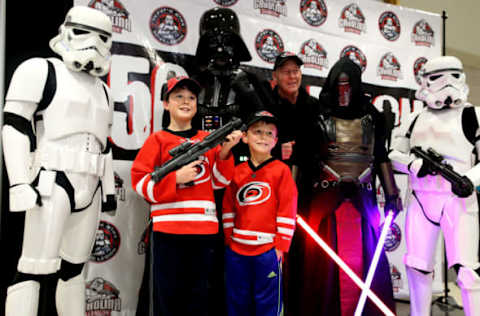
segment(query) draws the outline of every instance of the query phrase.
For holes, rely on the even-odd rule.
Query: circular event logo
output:
[[[339,27],[344,29],[344,31],[356,34],[360,34],[362,32],[366,32],[365,17],[363,13],[358,5],[354,3],[352,3],[343,8],[339,20]]]
[[[213,0],[215,4],[225,7],[227,7],[235,5],[238,1],[239,0]]]
[[[152,35],[161,43],[167,45],[174,45],[178,44],[183,41],[186,36],[187,31],[187,27],[185,18],[175,9],[170,7],[159,7],[152,13],[149,24]]]
[[[90,260],[97,263],[105,262],[115,256],[119,249],[120,243],[120,235],[118,229],[112,224],[102,220],[99,224],[96,234],[94,246],[91,255]]]
[[[304,62],[304,67],[309,68],[313,68],[321,70],[324,68],[328,68],[328,63],[327,52],[322,46],[322,45],[312,38],[302,43],[298,57]]]
[[[380,32],[386,39],[390,41],[394,41],[398,39],[400,35],[401,30],[400,21],[396,14],[390,11],[386,11],[380,15],[379,20],[379,28]]]
[[[300,0],[300,12],[302,16],[306,23],[312,26],[316,27],[322,25],[326,21],[328,14],[327,7],[324,0]]]
[[[362,71],[363,72],[366,68],[367,64],[367,60],[365,55],[360,49],[355,46],[351,45],[347,46],[342,50],[340,54],[340,58],[347,56],[361,67]]]
[[[428,23],[426,20],[422,19],[416,23],[415,24],[412,31],[411,37],[411,41],[415,43],[416,46],[423,46],[430,47],[435,44],[434,32],[432,28]]]
[[[400,244],[402,236],[401,230],[399,226],[395,223],[392,223],[392,224],[387,234],[384,247],[385,251],[390,252],[395,251],[393,250],[397,249]]]
[[[415,60],[413,67],[413,71],[415,79],[415,80],[417,83],[417,84],[421,85],[420,71],[422,67],[427,61],[428,60],[424,57],[419,57],[419,58]]]
[[[270,29],[266,29],[257,34],[255,41],[255,46],[257,54],[259,55],[261,59],[269,63],[274,63],[277,56],[284,51],[284,45],[283,41],[278,34],[274,31]]]

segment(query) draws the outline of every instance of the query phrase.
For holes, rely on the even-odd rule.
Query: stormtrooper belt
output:
[[[99,153],[92,153],[84,151],[80,151],[52,146],[47,146],[47,148],[40,150],[37,154],[35,163],[40,167],[42,167],[48,170],[53,170],[76,173],[83,173],[91,175],[95,175],[101,177],[104,173],[106,155]]]

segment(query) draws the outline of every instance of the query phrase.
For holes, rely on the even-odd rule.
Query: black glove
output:
[[[427,161],[422,159],[422,165],[418,173],[417,172],[417,177],[420,178],[424,177],[427,175],[436,175],[436,172],[432,164]]]
[[[393,218],[394,220],[403,209],[403,207],[401,199],[398,195],[387,195],[386,198],[384,209],[386,215],[391,209],[393,212]]]
[[[236,69],[238,70],[235,70],[232,76],[231,87],[238,93],[243,94],[247,94],[251,93],[255,91],[254,88],[249,79],[246,72],[240,69]]]
[[[112,194],[110,194],[106,196],[106,201],[102,201],[102,207],[101,211],[104,212],[109,212],[114,211],[117,209],[117,205],[116,196]]]
[[[452,184],[451,189],[453,193],[459,197],[464,198],[469,196],[473,193],[474,189],[474,185],[473,184],[469,178],[465,176],[461,176],[461,181],[453,183]]]

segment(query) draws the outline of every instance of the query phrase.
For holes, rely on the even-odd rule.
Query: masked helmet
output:
[[[108,16],[99,10],[84,6],[77,6],[70,9],[67,14],[64,22],[60,27],[59,34],[50,41],[49,45],[54,52],[60,55],[68,68],[74,71],[85,71],[91,75],[96,76],[102,76],[107,74],[110,68],[110,50],[112,43],[112,25]]]
[[[249,61],[252,59],[247,47],[240,35],[240,27],[239,20],[235,12],[228,8],[216,7],[207,11],[201,16],[199,29],[200,33],[200,37],[196,53],[197,60],[202,64],[222,68],[230,68],[238,64],[242,61]]]
[[[424,64],[420,73],[421,79],[421,88],[417,91],[415,96],[426,103],[431,109],[442,109],[448,107],[462,107],[467,100],[469,89],[466,83],[466,78],[461,61],[457,58],[453,56],[441,56],[428,61]]]
[[[352,90],[349,79],[350,79],[348,75],[344,72],[343,71],[340,75],[339,74],[337,86],[338,84],[338,105],[342,107],[346,107],[349,106],[350,102],[351,102]]]

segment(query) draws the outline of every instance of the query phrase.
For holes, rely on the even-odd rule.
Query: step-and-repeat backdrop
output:
[[[130,174],[131,163],[140,147],[151,133],[161,128],[163,110],[160,98],[161,87],[168,75],[196,72],[194,56],[199,38],[199,20],[205,11],[216,6],[230,7],[239,16],[242,36],[253,58],[251,62],[245,64],[251,70],[269,79],[275,57],[282,51],[293,51],[303,59],[303,81],[309,92],[317,98],[329,70],[340,57],[347,55],[362,67],[365,87],[378,109],[389,114],[395,127],[401,125],[406,116],[421,109],[422,103],[414,99],[414,92],[419,86],[417,71],[430,58],[441,55],[442,36],[442,18],[438,15],[367,0],[155,0],[146,1],[124,0],[76,0],[75,5],[88,5],[109,14],[114,26],[114,37],[112,65],[107,81],[112,90],[115,103],[114,125],[111,139],[114,149],[118,207],[115,215],[103,214],[91,259],[86,268],[87,286],[87,315],[135,315],[145,264],[145,245],[143,233],[148,221],[148,205],[131,189]],[[390,263],[395,296],[399,298],[408,298],[408,287],[402,256],[405,252],[404,231],[404,212],[396,220],[387,239],[386,248]],[[433,290],[442,291],[442,248],[440,242]],[[396,175],[404,197],[407,185],[406,175]],[[379,205],[383,206],[383,193],[379,190]]]

